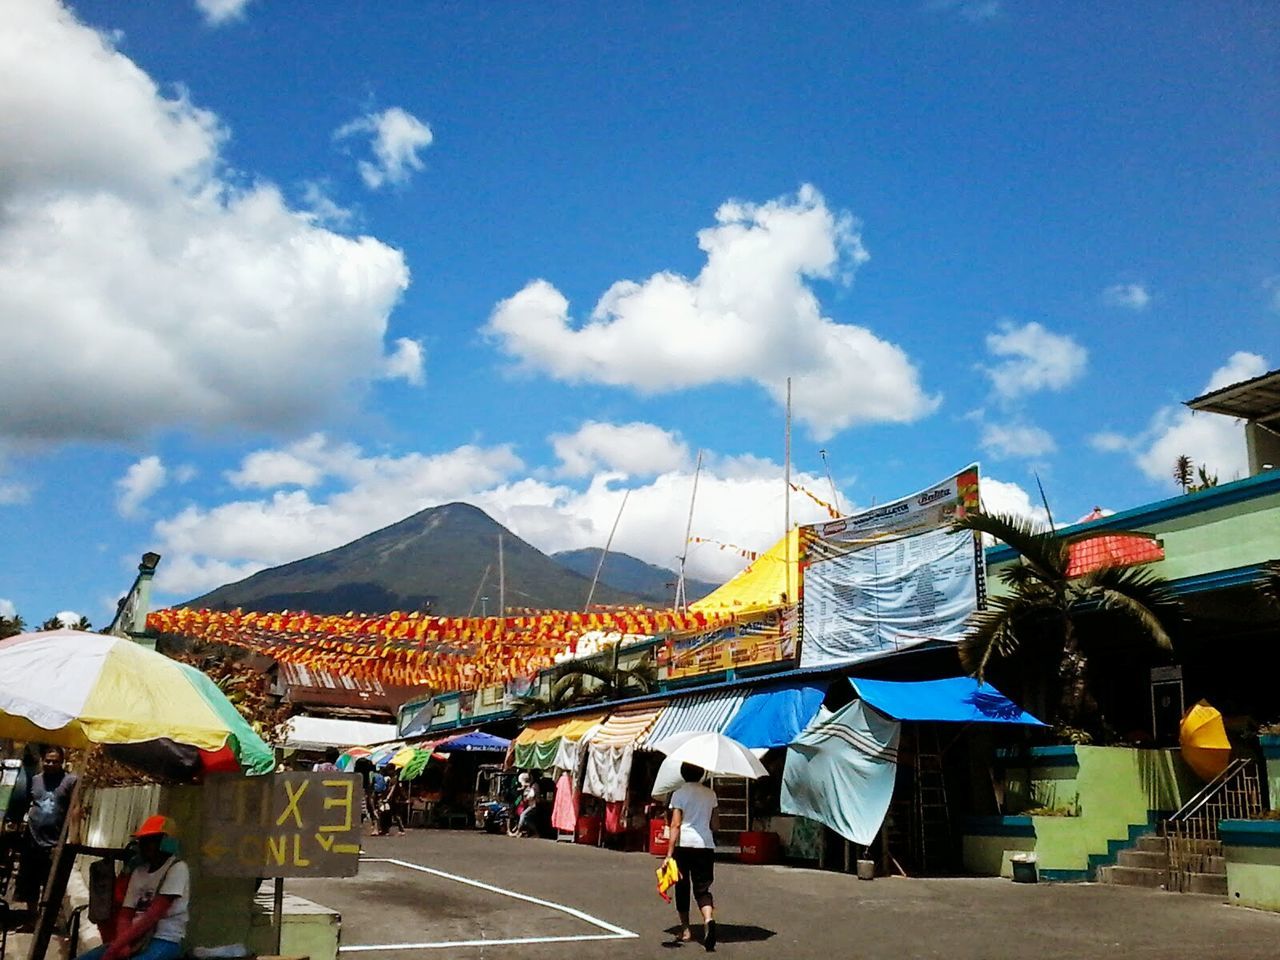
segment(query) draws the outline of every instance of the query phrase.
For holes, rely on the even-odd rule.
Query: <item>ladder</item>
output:
[[[919,869],[927,873],[950,868],[952,859],[952,837],[946,786],[946,781],[937,729],[933,724],[915,724],[914,807],[912,822],[912,851]]]

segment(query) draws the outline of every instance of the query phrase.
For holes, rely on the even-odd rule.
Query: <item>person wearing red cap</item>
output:
[[[137,840],[141,861],[131,874],[123,904],[111,941],[82,955],[78,960],[176,960],[184,953],[182,944],[188,923],[190,878],[187,864],[164,849],[166,837],[174,835],[173,821],[162,815],[153,815],[146,820],[134,835]]]

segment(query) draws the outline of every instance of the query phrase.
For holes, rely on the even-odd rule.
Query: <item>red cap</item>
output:
[[[149,836],[172,835],[175,830],[175,823],[169,818],[160,814],[155,814],[147,818],[133,836],[138,839]]]

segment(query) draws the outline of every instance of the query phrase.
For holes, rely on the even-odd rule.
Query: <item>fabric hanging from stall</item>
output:
[[[636,741],[645,735],[658,719],[662,711],[660,706],[620,711],[612,714],[591,736],[586,746],[587,753],[582,793],[607,801],[622,801],[626,799]]]
[[[587,753],[582,793],[599,798],[608,802],[626,800],[633,759],[634,745],[630,744],[621,747],[599,746],[591,744]]]
[[[556,785],[551,821],[552,827],[562,833],[574,833],[577,825],[579,802],[579,796],[574,784],[574,775],[565,771],[560,776]]]
[[[882,825],[893,797],[901,724],[884,716],[861,700],[855,700],[834,714],[820,716],[788,747],[782,787],[781,812],[817,820],[851,842],[870,845]]]
[[[555,769],[562,742],[566,740],[576,743],[588,732],[599,725],[604,716],[601,712],[578,717],[546,719],[531,722],[514,740],[514,763],[517,768],[548,770]]]
[[[605,803],[604,831],[608,834],[615,834],[623,833],[626,828],[626,822],[624,816],[624,803],[620,801],[611,801]]]
[[[520,769],[529,769],[548,770],[552,768],[556,755],[559,742],[558,738],[550,741],[521,744],[515,744],[514,760],[515,766]]]
[[[816,718],[830,683],[808,681],[753,692],[745,701],[723,731],[724,735],[752,749],[783,747],[789,745]]]

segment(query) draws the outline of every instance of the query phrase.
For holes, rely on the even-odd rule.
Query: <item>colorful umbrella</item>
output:
[[[154,752],[182,756],[198,749],[203,768],[224,764],[228,747],[240,766],[254,773],[271,772],[275,763],[271,748],[258,736],[212,680],[195,668],[171,659],[124,638],[64,629],[19,635],[0,642],[0,737],[48,743],[82,749],[98,743],[118,748],[135,762]]]
[[[1210,781],[1226,770],[1231,758],[1231,747],[1220,712],[1203,700],[1190,709],[1181,721],[1180,732],[1181,754],[1188,766],[1205,781]]]
[[[340,770],[346,771],[352,767],[357,759],[364,757],[368,757],[372,751],[365,747],[356,746],[348,748],[341,754],[336,764]]]
[[[376,768],[380,768],[390,762],[392,758],[402,749],[407,745],[402,742],[395,742],[390,744],[380,745],[372,749],[369,758]]]
[[[402,767],[400,775],[401,779],[407,781],[414,780],[423,773],[433,756],[432,750],[428,749],[416,748],[413,757]]]

